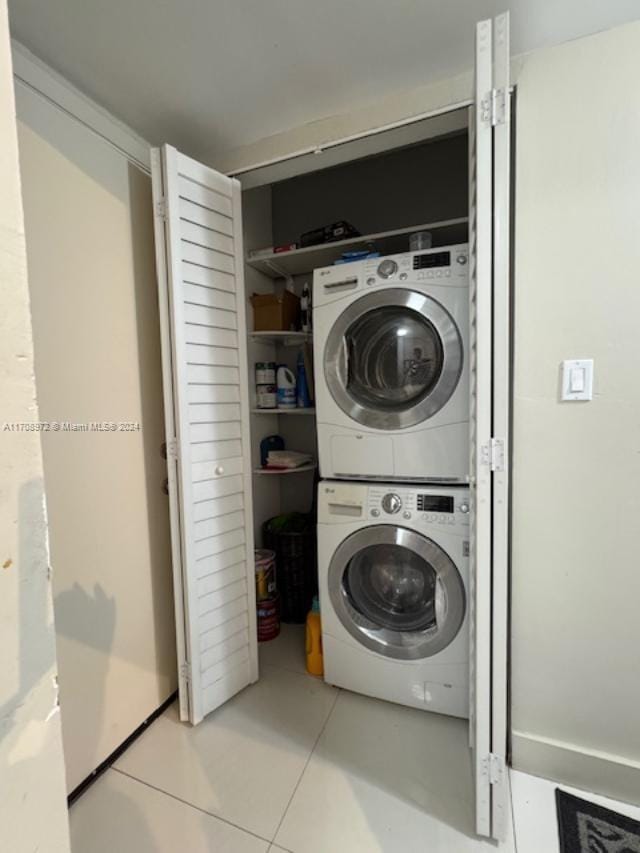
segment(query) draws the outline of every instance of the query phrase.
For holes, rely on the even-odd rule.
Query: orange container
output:
[[[312,610],[307,614],[305,635],[306,655],[306,667],[308,672],[312,675],[322,677],[324,673],[323,662],[321,621],[317,597],[313,600]]]

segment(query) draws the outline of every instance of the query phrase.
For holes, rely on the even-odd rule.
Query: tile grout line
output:
[[[108,769],[112,770],[136,782],[187,806],[199,812],[222,822],[238,830],[270,844],[272,843],[270,839],[264,837],[217,814],[210,812],[203,808],[160,788],[144,780],[138,778],[114,766]]]
[[[282,825],[308,766],[321,737],[324,732],[333,713],[339,697],[342,691],[341,688],[336,688],[337,692],[329,712],[316,738],[291,795],[289,799],[270,843],[274,844],[278,833]]]

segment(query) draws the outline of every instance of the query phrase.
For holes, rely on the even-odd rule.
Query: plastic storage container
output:
[[[259,642],[265,642],[276,638],[280,632],[279,601],[277,593],[272,598],[266,599],[257,603],[257,637]]]
[[[256,586],[256,600],[259,602],[263,600],[271,598],[276,592],[276,556],[274,550],[264,549],[256,549],[254,553],[255,576]]]
[[[428,231],[419,231],[410,235],[410,251],[414,252],[431,249],[432,245],[432,234]]]

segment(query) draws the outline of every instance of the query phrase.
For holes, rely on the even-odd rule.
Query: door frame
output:
[[[490,793],[482,809],[484,817],[477,816],[476,832],[502,840],[507,833],[508,787],[507,759],[509,752],[508,705],[508,687],[510,516],[510,486],[509,469],[511,437],[511,339],[512,335],[510,238],[512,226],[510,156],[512,127],[510,121],[511,89],[509,79],[509,15],[507,11],[494,19],[479,22],[476,31],[476,49],[482,36],[488,33],[493,70],[485,88],[491,102],[477,100],[475,96],[358,133],[325,142],[229,171],[228,175],[237,177],[295,161],[303,157],[367,139],[463,109],[475,110],[479,120],[485,121],[488,109],[492,128],[496,111],[505,118],[497,121],[492,153],[498,156],[498,166],[483,190],[498,202],[495,210],[492,206],[492,226],[483,232],[482,264],[497,292],[489,310],[491,365],[489,376],[493,402],[485,416],[488,429],[478,466],[487,477],[489,503],[483,515],[483,529],[485,562],[486,608],[489,618],[483,629],[490,650],[484,671],[490,695],[490,709],[483,726],[484,736],[482,745],[471,733],[471,746],[482,750],[481,769],[482,780]],[[322,170],[310,168],[251,186],[269,185],[297,175]],[[376,153],[396,150],[404,146],[395,143],[379,148]],[[339,162],[343,164],[361,159],[356,156]],[[472,127],[467,125],[471,142]],[[494,328],[500,332],[494,339]]]

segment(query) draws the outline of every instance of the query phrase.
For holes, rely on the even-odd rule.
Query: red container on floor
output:
[[[257,602],[257,635],[259,643],[271,640],[277,637],[280,632],[279,597],[276,593],[276,596]]]

